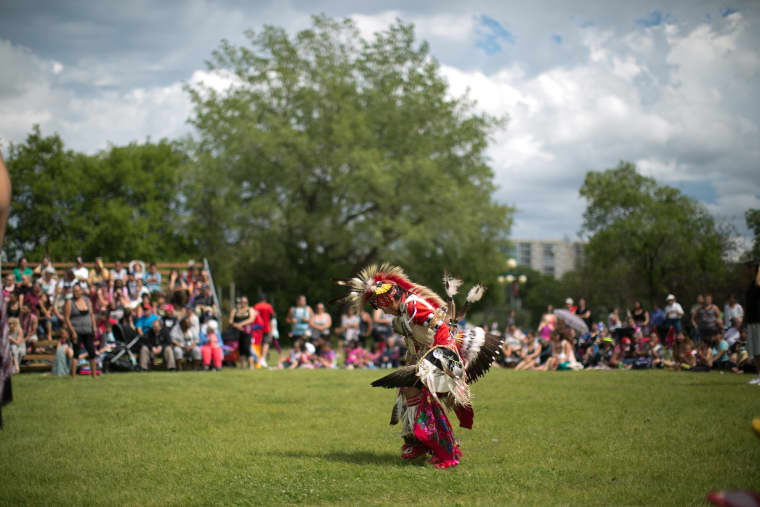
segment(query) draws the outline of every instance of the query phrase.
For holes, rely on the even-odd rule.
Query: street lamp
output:
[[[506,266],[508,271],[498,276],[496,281],[505,286],[505,291],[511,286],[510,297],[510,306],[513,310],[515,307],[515,299],[517,296],[518,308],[519,308],[521,302],[519,298],[519,285],[527,283],[527,276],[523,274],[516,275],[513,271],[517,266],[517,262],[513,257],[506,260]]]

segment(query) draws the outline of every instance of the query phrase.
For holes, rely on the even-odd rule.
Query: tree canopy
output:
[[[249,291],[257,287],[276,292],[299,290],[321,300],[333,295],[329,278],[347,276],[370,262],[391,261],[402,265],[420,281],[439,287],[442,268],[447,267],[467,279],[494,280],[511,224],[512,210],[493,201],[493,175],[485,155],[490,132],[504,125],[504,119],[474,112],[474,103],[465,97],[452,98],[436,61],[429,55],[427,43],[416,42],[413,26],[399,21],[370,40],[364,40],[351,20],[338,21],[318,15],[310,28],[290,36],[284,29],[266,25],[261,32],[247,31],[247,44],[237,48],[224,40],[212,56],[208,70],[230,83],[223,91],[202,84],[188,89],[195,107],[191,122],[199,132],[192,146],[193,169],[186,185],[194,247],[206,252]]]
[[[99,255],[108,260],[135,258],[165,260],[188,256],[189,243],[183,239],[180,186],[186,156],[177,144],[163,140],[158,143],[131,144],[121,147],[112,147],[92,156],[65,149],[59,134],[44,137],[36,126],[23,144],[11,145],[7,165],[12,181],[12,208],[4,248],[12,259],[23,253],[33,259],[39,259],[46,254],[60,260],[71,260],[79,255],[91,259]]]
[[[748,228],[753,232],[754,236],[753,245],[751,250],[748,254],[751,259],[756,260],[760,259],[760,209],[748,209],[745,213],[745,220]]]
[[[711,290],[722,285],[721,279],[726,269],[724,258],[731,246],[728,236],[721,228],[703,205],[674,188],[656,183],[654,179],[641,175],[633,164],[622,161],[617,167],[600,172],[589,171],[579,194],[586,199],[588,204],[583,216],[583,232],[589,235],[583,279],[594,286],[593,290],[605,300],[612,302],[630,302],[637,298],[650,303],[662,303],[667,292],[675,292],[685,299],[705,290]]]

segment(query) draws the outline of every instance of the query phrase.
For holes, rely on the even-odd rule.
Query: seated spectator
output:
[[[192,322],[189,317],[185,317],[180,320],[179,325],[180,333],[179,337],[173,337],[174,343],[174,350],[175,358],[179,371],[182,371],[185,357],[192,361],[192,368],[197,369],[198,365],[202,358],[201,349],[199,345],[199,337],[192,326]]]
[[[540,366],[540,357],[542,348],[539,339],[535,336],[533,332],[528,332],[523,339],[523,347],[520,355],[521,361],[516,365],[515,370],[533,370]]]
[[[199,317],[201,323],[204,323],[213,317],[217,312],[217,307],[213,296],[209,286],[202,286],[200,295],[193,300],[193,306],[196,313]]]
[[[316,358],[316,366],[322,368],[328,368],[333,369],[337,368],[337,358],[335,352],[328,341],[321,338],[318,341],[318,346]]]
[[[26,353],[26,344],[19,320],[17,317],[12,317],[8,319],[8,336],[10,344],[10,348],[12,363],[12,370],[14,374],[18,374],[20,371],[20,364],[23,357]]]
[[[30,275],[22,275],[22,279],[20,283],[17,283],[15,289],[19,299],[20,304],[23,306],[27,305],[27,297],[31,294],[33,286],[32,284]]]
[[[89,285],[94,286],[101,287],[106,287],[110,279],[110,274],[109,270],[105,268],[103,261],[101,257],[96,257],[95,265],[92,270],[90,270],[88,277],[88,281]]]
[[[51,300],[54,298],[57,289],[58,281],[55,276],[55,270],[52,266],[48,266],[43,272],[42,277],[39,282],[41,286],[43,292],[45,292]]]
[[[345,352],[345,365],[347,369],[364,368],[365,352],[357,340],[346,344],[347,349]]]
[[[710,338],[710,342],[702,341],[698,344],[696,354],[696,366],[692,367],[690,371],[699,372],[709,372],[712,368],[714,358],[713,357],[711,345],[712,339],[712,335]]]
[[[392,335],[386,340],[386,344],[378,360],[378,366],[381,368],[397,368],[400,364],[402,356],[401,347],[398,342],[399,340],[396,335]]]
[[[140,353],[140,368],[144,371],[148,370],[152,359],[155,357],[163,357],[168,370],[173,371],[176,367],[174,355],[174,346],[169,335],[169,331],[163,328],[161,319],[151,313],[157,318],[152,320],[150,329],[142,334]]]
[[[3,287],[3,295],[6,300],[10,297],[10,294],[16,293],[16,285],[15,278],[13,274],[10,273],[5,276]]]
[[[293,346],[290,350],[287,356],[281,356],[278,362],[277,369],[295,369],[299,364],[301,360],[302,351],[304,348],[304,340],[300,338],[294,341]]]
[[[662,343],[656,329],[656,325],[653,321],[653,329],[649,336],[650,340],[650,346],[651,368],[660,368],[671,367],[673,363],[672,358],[672,351],[666,348]]]
[[[147,333],[153,326],[154,321],[160,320],[160,317],[154,313],[152,305],[148,304],[139,306],[140,310],[135,321],[135,325],[139,334],[143,335]]]
[[[607,327],[612,334],[619,328],[623,327],[623,325],[619,314],[619,310],[617,307],[612,309],[614,310],[609,314]]]
[[[647,369],[652,367],[651,346],[650,347],[651,338],[642,336],[641,331],[637,331],[634,337],[635,343],[635,359],[633,365],[633,369]]]
[[[72,269],[68,269],[64,271],[63,276],[58,282],[56,290],[58,292],[63,292],[71,295],[71,290],[76,280]]]
[[[115,281],[119,280],[124,284],[127,280],[127,271],[122,265],[121,261],[117,260],[114,264],[114,266],[110,273],[111,280]]]
[[[143,280],[146,271],[144,262],[139,260],[132,260],[128,265],[128,272],[134,274],[135,280]]]
[[[727,302],[724,307],[723,317],[724,319],[724,324],[726,328],[730,327],[733,321],[737,319],[743,319],[744,315],[744,311],[741,305],[739,305],[734,294],[730,294]]]
[[[730,370],[735,373],[740,374],[744,372],[739,369],[736,363],[732,361],[731,357],[729,344],[725,339],[723,333],[719,331],[718,333],[713,336],[713,341],[711,345],[712,364],[712,368],[723,371]]]
[[[37,304],[38,326],[38,331],[37,329],[38,336],[45,336],[45,340],[52,340],[52,334],[53,328],[52,323],[54,314],[54,310],[47,293],[42,292],[41,297]]]
[[[623,337],[620,343],[614,348],[609,364],[611,368],[626,369],[631,369],[635,358],[634,350],[631,344],[631,339],[627,337]]]
[[[34,274],[33,270],[28,267],[27,259],[23,256],[19,261],[16,268],[13,269],[13,274],[15,278],[15,283],[21,283],[23,275],[27,275],[31,281]]]
[[[206,331],[205,335],[206,341],[201,346],[201,350],[202,362],[204,370],[208,370],[213,367],[213,370],[220,371],[222,365],[223,353],[218,335],[218,323],[214,320],[209,320],[206,325]]]
[[[151,262],[149,266],[148,272],[144,276],[144,284],[150,292],[152,294],[156,293],[161,291],[161,274],[157,271],[157,267],[156,263]]]
[[[502,345],[503,357],[503,363],[508,366],[513,366],[520,362],[520,354],[523,348],[524,334],[514,325],[510,325],[506,331],[506,337]]]
[[[692,340],[682,332],[679,332],[676,337],[673,354],[674,355],[675,367],[682,369],[689,369],[696,366],[696,352]]]
[[[188,291],[189,288],[186,282],[176,269],[171,270],[167,287],[169,292],[172,293],[179,291]]]
[[[76,260],[75,266],[72,270],[73,275],[76,282],[79,282],[80,287],[85,291],[88,289],[89,271],[87,267],[84,264],[81,257],[77,257]]]
[[[33,271],[33,276],[38,277],[42,277],[46,270],[52,270],[55,274],[55,269],[52,264],[51,260],[49,256],[45,255],[42,260],[42,261]]]
[[[613,358],[615,346],[614,341],[611,336],[606,336],[599,339],[592,349],[587,354],[586,361],[584,365],[585,367],[595,369],[610,369],[613,367],[617,367],[617,363],[613,362]]]
[[[550,356],[546,358],[541,365],[535,368],[536,370],[545,371],[552,371],[557,369],[561,358],[565,359],[560,356],[562,352],[562,342],[559,331],[555,329],[551,334],[550,340],[551,344],[551,352]]]

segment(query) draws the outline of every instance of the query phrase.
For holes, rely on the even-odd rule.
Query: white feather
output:
[[[443,278],[445,290],[449,298],[453,298],[453,296],[457,294],[459,287],[463,284],[462,280],[455,278],[451,276],[447,273],[445,273]]]
[[[467,302],[472,303],[479,301],[482,297],[485,291],[485,289],[481,284],[477,284],[471,288],[468,293],[466,299]]]

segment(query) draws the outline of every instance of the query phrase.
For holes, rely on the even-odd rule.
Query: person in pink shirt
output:
[[[201,350],[202,362],[204,370],[208,370],[213,362],[213,368],[216,370],[221,370],[223,354],[222,348],[219,344],[219,339],[217,333],[218,324],[214,320],[210,320],[207,325],[207,342],[201,346]]]

